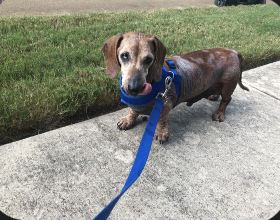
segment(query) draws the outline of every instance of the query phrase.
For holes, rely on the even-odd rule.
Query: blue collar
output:
[[[126,104],[130,106],[144,106],[154,101],[158,94],[159,93],[163,90],[165,83],[165,77],[170,76],[175,84],[176,92],[177,97],[178,97],[180,89],[181,76],[177,74],[175,65],[173,61],[166,60],[172,72],[168,71],[167,71],[165,67],[163,67],[162,72],[162,77],[160,81],[158,82],[153,81],[151,84],[152,86],[152,90],[149,94],[145,95],[140,95],[135,97],[127,95],[123,90],[121,86],[122,78],[122,76],[120,76],[120,81],[121,97],[121,101]],[[174,73],[174,77],[173,79],[173,75]]]

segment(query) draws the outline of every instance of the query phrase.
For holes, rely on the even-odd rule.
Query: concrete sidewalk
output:
[[[212,122],[211,115],[218,106],[218,102],[203,100],[189,107],[182,103],[170,113],[169,123],[172,136],[167,144],[159,145],[155,140],[146,166],[141,176],[119,201],[109,219],[131,220],[156,219],[177,220],[196,219],[211,220],[216,219],[267,220],[280,210],[280,89],[280,61],[244,72],[242,81],[250,88],[250,92],[237,88],[227,109],[225,123]],[[21,220],[48,219],[87,220],[91,219],[120,192],[131,168],[146,124],[140,117],[135,127],[125,132],[116,128],[117,120],[126,114],[128,109],[123,110],[6,145],[0,146],[0,210],[10,216]]]

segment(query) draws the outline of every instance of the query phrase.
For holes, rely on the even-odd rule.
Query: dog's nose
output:
[[[133,82],[132,80],[132,82],[128,84],[128,91],[131,95],[135,95],[135,96],[141,92],[143,88],[143,85],[137,82]]]

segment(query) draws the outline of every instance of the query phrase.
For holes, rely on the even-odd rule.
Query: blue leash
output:
[[[109,216],[114,207],[120,198],[133,183],[135,182],[142,172],[146,164],[149,154],[154,136],[156,127],[164,104],[167,100],[167,93],[171,86],[172,82],[174,82],[176,91],[178,98],[180,88],[181,76],[176,73],[175,69],[175,65],[173,61],[166,61],[168,65],[172,71],[168,71],[163,67],[162,72],[164,76],[157,87],[161,92],[165,84],[165,89],[164,93],[158,92],[156,96],[156,101],[146,127],[142,138],[140,144],[135,160],[125,184],[119,195],[108,204],[93,220],[106,220]],[[126,96],[121,88],[122,93],[122,102],[131,105],[132,101],[134,106],[137,101],[139,106],[140,100],[135,101]],[[146,97],[141,101],[141,105],[145,103],[153,101],[155,96],[151,99]]]
[[[119,195],[108,204],[93,220],[106,220],[109,216],[114,207],[120,198],[125,192],[136,180],[140,175],[143,170],[145,165],[148,158],[154,135],[158,120],[161,112],[164,105],[164,101],[162,99],[158,98],[157,98],[145,130],[138,150],[135,160],[129,175],[125,184],[122,190]]]

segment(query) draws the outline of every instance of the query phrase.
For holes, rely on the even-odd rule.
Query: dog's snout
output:
[[[141,92],[143,86],[138,83],[132,82],[128,84],[128,89],[129,93],[133,94],[131,95],[136,95]]]
[[[134,77],[129,81],[128,86],[128,91],[130,95],[137,96],[143,89],[143,83],[144,83],[141,78],[137,76],[138,77]]]

